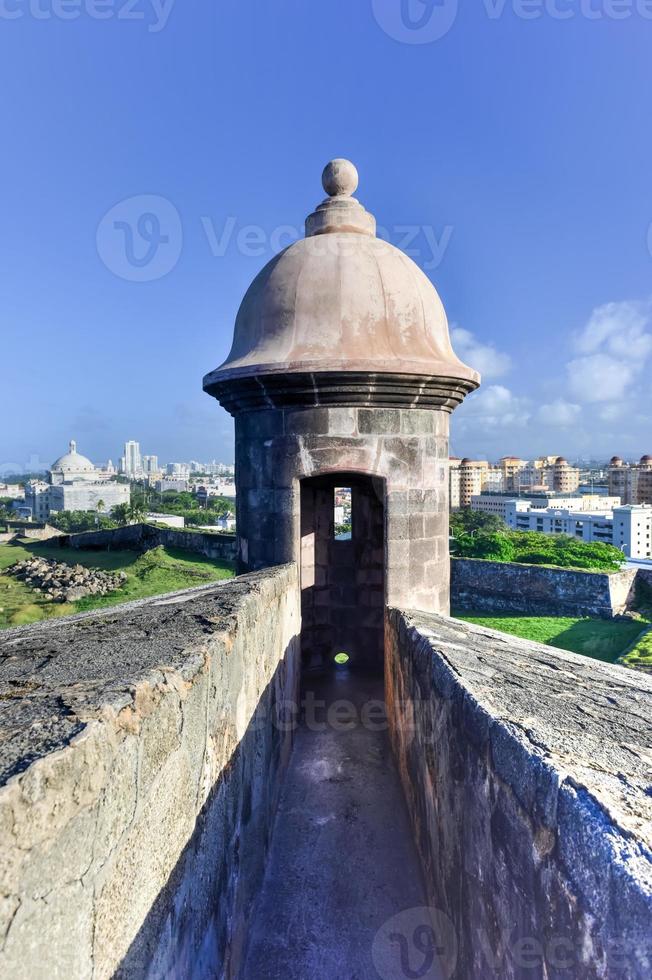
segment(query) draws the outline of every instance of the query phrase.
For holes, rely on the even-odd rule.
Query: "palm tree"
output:
[[[132,503],[128,505],[128,511],[129,523],[141,523],[145,521],[146,516],[146,512],[142,505],[138,503]]]
[[[111,517],[120,525],[125,525],[130,523],[130,505],[125,503],[113,507],[111,511]]]

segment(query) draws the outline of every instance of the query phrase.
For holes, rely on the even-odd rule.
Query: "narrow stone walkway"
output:
[[[424,921],[417,911],[403,916],[396,931],[389,922],[398,913],[427,905],[418,858],[411,833],[405,802],[386,731],[374,731],[361,723],[363,705],[383,701],[382,679],[361,677],[344,670],[313,690],[318,705],[343,700],[355,705],[356,725],[347,732],[323,725],[327,709],[315,710],[316,725],[305,720],[298,733],[277,816],[265,880],[251,926],[249,950],[243,977],[249,980],[376,980],[380,977],[435,976],[431,971],[411,973],[395,969],[397,932],[405,932],[408,948],[412,930]],[[379,713],[376,708],[371,717],[377,723]],[[348,718],[343,709],[337,716]]]

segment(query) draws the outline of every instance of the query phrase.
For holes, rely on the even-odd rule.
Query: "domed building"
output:
[[[76,440],[71,440],[69,444],[69,451],[53,462],[49,472],[49,482],[53,485],[76,481],[86,481],[93,482],[97,480],[97,470],[90,460],[77,452]]]
[[[19,510],[20,515],[39,522],[47,521],[52,512],[75,510],[107,513],[116,505],[130,502],[130,488],[128,484],[120,484],[107,480],[88,458],[78,452],[76,441],[71,439],[68,451],[53,462],[48,473],[47,482],[31,481],[26,484],[24,503]]]
[[[238,557],[243,572],[294,560],[301,568],[304,651],[313,661],[341,649],[357,657],[382,659],[383,611],[387,603],[448,612],[449,596],[448,523],[448,442],[450,413],[479,385],[479,373],[463,363],[452,350],[445,311],[433,284],[407,255],[376,236],[376,219],[353,197],[359,178],[354,164],[338,158],[326,166],[321,180],[328,197],[306,219],[306,236],[272,259],[249,286],[236,317],[232,348],[224,364],[204,377],[204,389],[235,417]],[[334,538],[334,502],[337,489],[351,490],[352,534],[347,542]]]

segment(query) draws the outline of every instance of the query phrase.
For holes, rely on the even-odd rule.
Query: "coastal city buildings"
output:
[[[46,521],[52,511],[75,510],[108,512],[116,505],[130,502],[130,486],[105,479],[103,471],[99,470],[89,459],[77,452],[76,442],[72,440],[69,445],[69,451],[54,462],[48,472],[47,481],[31,480],[26,483],[24,501],[17,501],[13,506],[18,516],[35,521]]]
[[[652,504],[652,456],[643,455],[638,463],[625,463],[618,455],[611,458],[607,471],[609,493],[620,496],[623,504]]]
[[[494,515],[505,521],[511,504],[516,503],[526,505],[538,510],[552,508],[557,510],[564,509],[587,512],[601,512],[612,509],[621,505],[621,498],[594,494],[572,495],[558,494],[552,491],[543,491],[527,492],[523,491],[517,497],[514,493],[502,492],[485,492],[472,497],[470,505],[471,509]]]
[[[450,500],[452,509],[471,506],[471,498],[484,492],[502,492],[515,493],[538,490],[567,494],[572,494],[578,490],[580,482],[580,470],[570,465],[566,459],[560,456],[540,457],[532,461],[523,460],[516,457],[505,456],[494,465],[486,461],[466,458],[451,457],[449,468]]]

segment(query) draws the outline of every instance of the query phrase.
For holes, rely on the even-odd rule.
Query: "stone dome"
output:
[[[77,452],[75,440],[71,440],[69,444],[69,451],[53,462],[50,469],[53,479],[58,476],[60,483],[62,480],[85,479],[93,479],[96,475],[96,468],[90,460],[81,454]]]
[[[555,465],[560,466],[567,466],[568,464],[566,459],[560,456],[556,460]]]
[[[649,455],[645,455],[641,457],[640,464],[646,466],[652,464],[652,456]]]
[[[613,456],[610,461],[610,465],[613,466],[621,466],[623,463],[623,459],[617,456]]]
[[[351,195],[357,186],[357,170],[346,160],[334,160],[324,169],[323,184],[330,196],[306,220],[306,236],[280,253],[259,273],[245,295],[237,315],[231,352],[223,365],[204,378],[204,388],[225,403],[226,388],[248,378],[267,379],[269,388],[297,387],[297,375],[338,375],[338,401],[342,404],[353,375],[374,376],[381,385],[390,375],[397,380],[395,386],[406,388],[406,376],[430,379],[430,387],[439,378],[440,405],[449,397],[451,408],[480,383],[479,374],[456,357],[451,345],[446,315],[441,300],[429,279],[410,258],[394,246],[376,237],[375,219]],[[392,397],[386,393],[381,398],[392,401]]]

